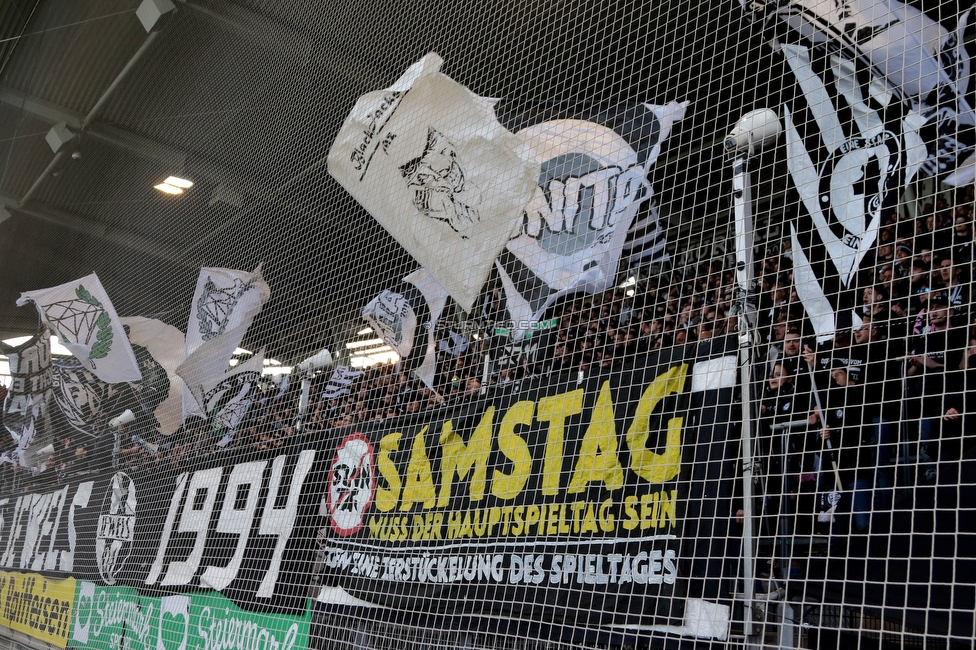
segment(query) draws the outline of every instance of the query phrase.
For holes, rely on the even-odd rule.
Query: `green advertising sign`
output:
[[[69,640],[69,647],[96,650],[122,649],[127,650],[305,650],[308,646],[311,611],[308,607],[303,616],[258,613],[242,610],[220,594],[215,592],[185,594],[162,597],[147,597],[130,588],[101,587],[88,582],[80,582],[77,590],[75,615]]]
[[[139,615],[139,594],[135,589],[128,587],[103,587],[87,581],[78,581],[75,596],[75,609],[68,641],[69,647],[96,650],[115,650],[119,648],[126,631],[126,622]]]

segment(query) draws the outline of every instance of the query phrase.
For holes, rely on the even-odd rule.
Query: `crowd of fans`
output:
[[[918,206],[916,217],[900,211],[881,226],[876,244],[861,263],[858,277],[848,285],[859,288],[842,297],[853,309],[842,309],[832,340],[818,341],[797,291],[790,238],[768,243],[756,251],[754,308],[757,358],[755,377],[760,423],[757,455],[766,459],[768,495],[789,491],[812,494],[846,490],[853,494],[851,530],[866,530],[872,511],[890,508],[897,479],[923,483],[937,480],[936,462],[960,458],[968,446],[966,423],[976,408],[967,386],[976,386],[976,327],[970,307],[974,266],[974,191],[970,186]],[[150,431],[122,432],[113,449],[117,465],[149,468],[182,465],[208,456],[300,447],[304,438],[325,430],[403,417],[502,391],[517,392],[527,379],[565,374],[580,381],[596,373],[611,372],[637,357],[657,350],[698,343],[738,332],[736,277],[725,257],[636,278],[601,294],[574,296],[554,305],[524,342],[513,344],[505,319],[504,294],[499,287],[488,294],[477,331],[444,334],[433,379],[427,383],[399,365],[385,364],[366,370],[340,395],[326,396],[328,373],[314,379],[306,421],[297,423],[299,381],[259,386],[257,400],[238,423],[236,434],[215,436],[205,420],[190,418],[174,436],[155,439]],[[91,465],[92,443],[75,437],[58,440],[53,463],[61,476]],[[894,476],[898,461],[914,463],[917,472],[908,480]]]

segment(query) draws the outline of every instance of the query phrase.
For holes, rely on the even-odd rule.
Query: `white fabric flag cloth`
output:
[[[433,381],[436,368],[436,341],[435,334],[436,324],[446,304],[448,293],[425,269],[420,269],[403,278],[399,286],[384,291],[363,308],[362,316],[379,336],[400,356],[402,367],[406,372],[413,372],[429,387],[433,388]]]
[[[413,65],[391,87],[362,96],[346,119],[327,157],[330,174],[441,284],[466,312],[470,310],[490,271],[491,265],[505,244],[526,203],[532,198],[540,170],[527,145],[497,122],[491,103],[439,72],[443,60],[432,52]]]
[[[921,169],[926,174],[940,177],[943,182],[958,185],[970,184],[976,175],[976,114],[969,98],[972,71],[963,36],[969,19],[969,10],[958,16],[953,32],[911,5],[895,0],[847,0],[841,4],[833,0],[792,0],[773,3],[758,3],[740,0],[748,15],[755,20],[764,22],[772,45],[777,49],[784,42],[812,47],[827,44],[883,82],[899,101],[905,104],[925,126],[924,132],[929,154]]]
[[[503,285],[516,339],[530,330],[548,306],[561,296],[578,291],[596,293],[612,286],[624,248],[634,260],[660,261],[666,242],[653,223],[656,211],[642,218],[640,243],[630,231],[642,205],[654,195],[647,176],[675,122],[682,120],[689,102],[674,102],[664,105],[641,104],[597,105],[524,105],[499,102],[495,109],[503,123],[522,127],[517,134],[529,146],[542,167],[534,193],[496,265]]]
[[[187,329],[184,358],[186,358],[204,342],[250,324],[270,296],[270,289],[264,280],[260,264],[253,272],[219,268],[201,268],[191,306],[191,313]]]
[[[230,360],[249,326],[248,323],[203,343],[175,369],[176,374],[184,380],[185,386],[183,402],[183,415],[207,416],[204,408],[206,394],[224,379],[230,367]]]
[[[158,320],[140,317],[122,317],[121,321],[129,330],[129,339],[135,350],[142,374],[142,381],[134,387],[138,390],[140,403],[153,410],[161,434],[167,436],[177,431],[182,423],[182,396],[185,382],[176,374],[176,369],[182,362],[184,335],[180,330]],[[145,355],[141,354],[140,347],[146,351]]]
[[[198,369],[210,366],[211,379],[200,382],[208,385],[214,383],[212,377],[222,375],[234,351],[240,344],[253,319],[270,297],[270,288],[264,280],[260,264],[253,272],[209,267],[201,268],[193,298],[185,342],[183,359],[194,363]],[[197,397],[185,389],[183,400],[183,415],[202,415]],[[198,359],[192,359],[202,345],[219,340],[206,348]],[[223,356],[217,358],[215,353]]]
[[[336,367],[331,376],[322,393],[322,398],[327,399],[334,399],[351,393],[351,387],[355,380],[365,373],[361,370],[354,370],[346,366],[341,365]]]
[[[110,383],[137,381],[142,377],[131,347],[118,317],[107,294],[95,273],[88,276],[53,288],[24,292],[18,300],[17,305],[21,306],[30,301],[34,302],[42,318],[59,338],[61,343],[91,372],[101,380]]]

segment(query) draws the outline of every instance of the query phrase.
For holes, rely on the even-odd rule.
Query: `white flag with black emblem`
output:
[[[402,368],[409,373],[413,373],[432,389],[436,365],[436,345],[435,333],[436,323],[446,305],[448,293],[426,270],[420,269],[403,278],[401,285],[382,292],[362,309],[363,317],[381,339],[399,355]]]
[[[42,318],[68,350],[92,373],[104,382],[111,383],[138,381],[141,376],[135,356],[114,308],[95,273],[85,277],[53,288],[24,292],[18,300],[17,305],[21,306],[30,301],[34,302]]]
[[[346,119],[328,155],[329,173],[441,284],[465,311],[469,311],[526,203],[531,199],[539,169],[528,147],[497,121],[490,103],[438,71],[444,61],[435,54],[429,54],[409,68],[391,87],[362,96]]]
[[[505,291],[516,335],[526,333],[558,297],[577,291],[594,293],[606,290],[615,279],[623,251],[634,265],[666,260],[664,233],[649,202],[654,193],[646,175],[659,156],[674,123],[682,118],[689,103],[609,105],[505,101],[497,102],[495,109],[502,123],[516,131],[540,162],[540,173],[533,195],[496,265]]]
[[[241,343],[252,321],[270,297],[270,288],[263,278],[261,264],[252,272],[221,268],[201,268],[192,302],[184,349],[184,361],[192,364],[195,369],[194,377],[200,377],[202,373],[208,373],[207,378],[198,383],[210,385],[223,375],[233,352]],[[183,416],[194,414],[201,415],[198,396],[186,389],[183,398]],[[188,382],[188,387],[194,386]]]
[[[895,101],[905,105],[906,119],[916,123],[929,152],[920,170],[948,183],[961,185],[972,182],[976,173],[976,117],[973,106],[970,58],[965,48],[963,34],[968,24],[969,10],[958,16],[950,30],[913,6],[894,0],[794,0],[774,2],[740,1],[750,18],[763,24],[768,38],[776,50],[784,43],[814,47],[829,45],[830,49],[855,65],[859,71],[882,82]]]
[[[226,447],[236,436],[240,424],[255,401],[256,392],[262,373],[265,354],[263,349],[235,368],[227,371],[218,383],[209,387],[203,397],[204,401],[203,408],[211,428],[213,438],[219,448]]]

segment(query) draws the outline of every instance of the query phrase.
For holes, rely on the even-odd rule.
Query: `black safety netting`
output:
[[[976,123],[970,20],[965,3],[877,0],[717,2],[332,3],[249,0],[11,0],[0,4],[0,580],[0,638],[34,648],[199,650],[674,648],[963,648],[976,636],[976,314],[973,308]]]

